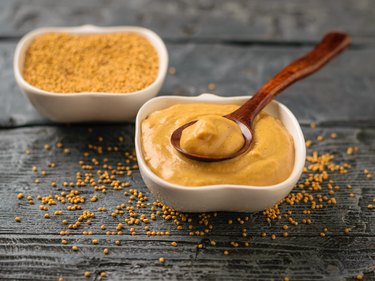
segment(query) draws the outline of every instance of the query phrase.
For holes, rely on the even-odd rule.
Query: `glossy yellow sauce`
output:
[[[218,184],[232,184],[261,186],[277,184],[288,178],[292,171],[294,164],[294,146],[292,138],[280,121],[265,113],[261,112],[254,122],[254,132],[252,144],[249,151],[235,158],[226,161],[209,163],[192,160],[185,157],[175,150],[170,141],[170,136],[175,129],[191,121],[202,119],[201,125],[191,128],[192,137],[189,133],[184,138],[186,144],[200,152],[199,144],[195,147],[194,142],[187,141],[197,139],[197,136],[218,136],[212,126],[229,126],[228,132],[234,132],[238,137],[238,133],[230,124],[220,123],[218,118],[212,118],[212,115],[223,116],[237,109],[239,105],[229,105],[207,104],[201,104],[178,104],[151,114],[141,123],[141,138],[143,154],[146,163],[155,174],[169,182],[187,186],[198,186]],[[208,153],[224,153],[214,150],[224,144],[225,149],[235,149],[225,146],[229,144],[219,138],[214,141],[217,145]],[[229,137],[234,139],[234,145],[240,146],[241,141],[233,135]],[[213,124],[209,121],[214,120]]]
[[[245,141],[239,126],[234,122],[228,119],[218,115],[209,115],[205,116],[202,116],[197,122],[183,130],[180,141],[180,146],[186,151],[192,154],[207,156],[222,157],[229,156],[240,150],[243,146]]]

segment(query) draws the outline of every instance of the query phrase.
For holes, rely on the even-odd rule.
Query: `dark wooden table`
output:
[[[277,0],[254,1],[238,0],[155,1],[87,0],[50,1],[44,0],[1,0],[0,8],[0,280],[57,280],[61,275],[66,280],[85,280],[84,271],[92,272],[89,280],[101,280],[100,272],[106,271],[108,280],[282,280],[286,275],[291,280],[355,280],[357,275],[363,275],[365,280],[375,280],[375,209],[368,208],[375,197],[375,180],[366,178],[363,170],[375,171],[375,2],[370,0],[281,1]],[[291,87],[279,99],[293,111],[302,125],[306,139],[314,140],[319,135],[325,136],[325,141],[315,142],[308,152],[315,150],[334,154],[337,162],[349,162],[352,166],[348,174],[336,176],[335,181],[341,188],[335,195],[338,204],[311,213],[312,225],[302,225],[304,205],[280,207],[283,213],[292,210],[298,226],[290,226],[288,238],[281,237],[286,220],[267,222],[262,213],[242,214],[220,212],[212,221],[214,229],[205,236],[189,236],[188,230],[178,231],[174,223],[159,218],[151,223],[152,229],[171,232],[170,236],[147,236],[143,230],[131,237],[126,227],[123,235],[108,236],[98,228],[104,222],[110,230],[119,222],[108,214],[97,212],[90,229],[95,233],[91,236],[82,235],[83,229],[73,231],[66,237],[68,245],[61,245],[62,218],[72,220],[81,213],[65,211],[62,216],[54,216],[53,211],[62,207],[50,206],[51,219],[45,219],[35,196],[53,194],[66,190],[61,184],[66,179],[74,180],[84,150],[88,143],[97,144],[99,135],[105,139],[100,144],[107,146],[118,145],[121,151],[133,149],[134,123],[68,125],[54,124],[37,114],[28,101],[23,97],[14,80],[12,64],[14,48],[22,35],[36,27],[47,26],[80,25],[87,23],[101,25],[141,25],[157,31],[166,41],[170,56],[170,65],[177,70],[175,75],[168,75],[160,95],[175,95],[194,96],[208,91],[208,83],[216,83],[215,94],[226,96],[251,94],[286,64],[310,48],[326,32],[333,30],[346,31],[352,36],[353,42],[348,51],[317,74]],[[125,200],[121,191],[108,190],[107,194],[98,194],[100,205],[89,200],[94,193],[92,189],[81,187],[81,193],[87,197],[83,209],[95,211],[97,207],[102,206],[112,210]],[[137,170],[128,179],[133,186],[150,196]],[[114,163],[123,159],[121,155],[105,151],[104,156]],[[16,195],[21,192],[34,197],[35,205],[30,205],[26,199],[18,200]],[[67,155],[55,148],[54,144],[61,141],[72,151]],[[31,169],[32,165],[48,171],[45,177],[37,176]],[[359,153],[347,155],[346,148],[359,146]],[[236,223],[237,216],[250,218],[242,225]],[[274,233],[278,238],[261,237],[261,232]],[[192,214],[194,227],[199,227],[197,214]],[[48,169],[47,164],[52,161],[57,163],[56,169]],[[244,226],[248,229],[248,238],[240,236]],[[90,244],[92,238],[101,240],[98,246]],[[325,237],[319,236],[325,226],[329,229]],[[230,241],[239,241],[240,247],[231,247]],[[124,136],[125,142],[117,144],[118,136]],[[337,140],[328,138],[332,132],[337,133]],[[107,256],[102,253],[105,246],[111,251]],[[45,152],[43,144],[49,144],[53,147]],[[57,189],[50,186],[51,180],[58,183]],[[123,241],[121,247],[114,244],[116,239]],[[72,244],[79,247],[77,253],[71,250]],[[310,128],[310,122],[317,122],[317,128]],[[21,224],[15,221],[16,216],[23,218]],[[34,184],[35,178],[41,178],[41,184]],[[351,228],[349,235],[345,235],[344,228]],[[170,245],[171,241],[177,241],[177,248]],[[211,240],[218,241],[215,247],[210,245]],[[167,261],[163,264],[159,263],[160,256]],[[248,248],[243,245],[246,240],[251,244]],[[202,249],[196,248],[199,243],[204,244]],[[230,255],[223,255],[223,250],[228,250]],[[226,223],[230,219],[235,220],[233,224]],[[348,184],[352,186],[351,190],[345,189]],[[151,214],[149,207],[144,213]]]

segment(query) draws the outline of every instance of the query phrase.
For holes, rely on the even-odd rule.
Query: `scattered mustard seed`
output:
[[[91,276],[91,273],[87,271],[84,273],[84,275],[87,279],[88,278]]]
[[[164,262],[165,264],[165,258],[164,257],[160,257],[159,260],[159,262],[163,264]]]
[[[17,216],[16,218],[15,216],[15,221],[17,222],[21,222],[21,217]]]
[[[175,75],[176,73],[176,68],[174,67],[169,67],[168,69],[168,73],[171,75]]]
[[[78,251],[78,246],[74,245],[73,247],[72,245],[72,250],[74,251]]]
[[[353,147],[348,147],[346,150],[346,154],[348,155],[352,155],[354,150]]]
[[[17,199],[21,200],[24,196],[24,194],[23,193],[19,193],[17,196]]]
[[[209,83],[208,86],[208,90],[212,91],[216,90],[216,84],[214,83]]]
[[[108,248],[104,248],[103,253],[107,255],[109,253],[109,249]]]

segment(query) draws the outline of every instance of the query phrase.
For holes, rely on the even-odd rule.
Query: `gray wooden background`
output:
[[[366,208],[375,196],[375,181],[366,179],[362,171],[366,168],[375,174],[375,2],[371,0],[305,0],[270,0],[254,1],[196,0],[192,1],[152,0],[123,1],[119,0],[0,0],[0,280],[57,280],[60,275],[66,280],[86,280],[82,272],[91,271],[90,280],[101,280],[99,273],[106,270],[108,280],[282,280],[286,275],[292,280],[354,280],[358,274],[364,274],[364,280],[375,280],[375,211]],[[158,229],[171,229],[172,236],[150,238],[141,233],[135,236],[122,235],[122,246],[114,246],[113,241],[119,238],[97,234],[93,235],[102,241],[100,246],[90,245],[91,238],[78,231],[68,237],[69,245],[60,245],[61,238],[57,233],[61,228],[60,218],[45,220],[38,209],[39,204],[31,205],[15,198],[22,191],[25,195],[51,192],[49,182],[75,176],[84,146],[103,135],[105,145],[113,145],[119,135],[126,138],[124,149],[133,149],[134,123],[62,125],[54,124],[40,116],[20,92],[14,80],[12,64],[14,49],[21,36],[32,29],[43,26],[82,25],[80,24],[113,25],[142,25],[159,33],[166,42],[170,56],[170,66],[176,67],[177,75],[169,75],[160,94],[194,96],[206,91],[209,83],[217,84],[216,94],[227,96],[251,94],[281,68],[313,46],[325,32],[335,30],[349,32],[354,42],[347,51],[323,70],[286,90],[278,99],[293,111],[302,125],[306,138],[315,139],[318,134],[328,137],[331,132],[336,132],[339,138],[315,144],[313,149],[333,153],[338,161],[347,161],[353,165],[350,173],[335,180],[343,189],[336,193],[337,205],[312,214],[313,225],[291,228],[288,238],[281,238],[283,222],[266,223],[261,213],[251,214],[219,213],[214,220],[214,231],[205,237],[190,237],[186,231],[177,231],[171,223],[159,220],[152,224]],[[56,161],[60,165],[38,185],[32,184],[36,177],[30,168],[34,165],[44,167],[47,161]],[[242,225],[228,225],[226,220],[249,215],[247,240],[240,238]],[[62,140],[72,151],[68,158],[54,149],[48,152],[42,151],[45,143],[53,144]],[[110,192],[100,201],[108,208],[122,202],[115,192]],[[136,171],[130,180],[137,188],[148,193],[139,175]],[[251,247],[230,248],[229,241],[250,241]],[[97,228],[103,220],[110,228],[118,224],[104,215],[98,215]],[[283,210],[296,209],[295,219],[301,220],[303,206],[288,207],[283,205]],[[358,146],[361,150],[354,156],[349,156],[344,152],[348,146]],[[259,237],[262,230],[279,235],[276,240]],[[350,197],[344,187],[350,183],[355,197]],[[325,226],[329,229],[328,235],[323,238],[318,235]],[[78,245],[80,250],[75,253],[70,250],[72,244]],[[111,250],[108,256],[101,252],[106,245]],[[167,258],[164,266],[158,262],[159,256]],[[310,129],[309,124],[314,121],[319,125],[316,129]],[[16,223],[14,219],[18,215],[23,218],[22,223]],[[213,239],[219,243],[212,248],[208,242]],[[352,228],[350,235],[344,235],[344,228]],[[170,247],[170,241],[178,241],[178,247]],[[91,202],[85,205],[86,209],[95,208]],[[202,249],[195,248],[198,242],[206,246]],[[225,249],[231,250],[229,256],[222,255]],[[31,155],[25,156],[25,149],[30,149]],[[88,133],[88,127],[93,128],[93,133]],[[75,214],[66,214],[72,220]]]

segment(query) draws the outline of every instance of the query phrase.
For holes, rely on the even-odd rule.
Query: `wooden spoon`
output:
[[[181,148],[180,142],[182,131],[186,128],[197,122],[197,120],[187,123],[175,130],[171,136],[171,142],[175,149],[190,159],[209,162],[227,160],[246,152],[249,148],[252,140],[253,130],[252,126],[254,120],[257,115],[276,95],[295,82],[317,71],[347,47],[350,43],[350,38],[347,34],[338,32],[332,32],[325,35],[323,39],[316,45],[314,49],[302,57],[296,60],[287,66],[259,89],[257,93],[239,108],[235,111],[222,117],[224,117],[237,123],[241,130],[245,140],[243,147],[239,150],[231,155],[223,157],[214,157],[195,154],[190,153]]]

